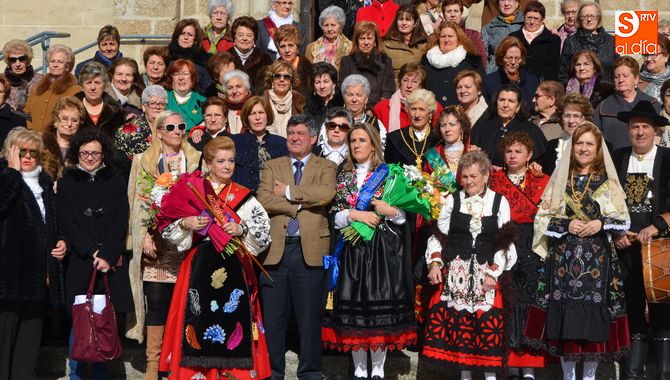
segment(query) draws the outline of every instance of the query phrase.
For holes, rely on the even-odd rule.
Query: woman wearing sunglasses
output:
[[[62,260],[66,251],[66,242],[57,239],[56,205],[52,179],[47,173],[49,152],[44,149],[41,136],[35,131],[19,127],[11,129],[4,143],[0,161],[0,192],[2,196],[0,203],[0,256],[0,333],[3,337],[0,342],[0,379],[31,379],[36,372],[43,322],[46,305],[63,306]]]
[[[57,202],[59,226],[59,232],[68,243],[68,250],[64,269],[66,306],[69,313],[77,295],[86,294],[93,272],[98,270],[95,281],[94,294],[105,294],[104,275],[108,277],[111,301],[117,314],[130,313],[133,309],[133,298],[130,285],[125,245],[128,228],[128,204],[125,178],[115,172],[111,164],[113,160],[114,148],[111,137],[103,131],[93,128],[86,128],[79,131],[72,139],[66,160],[71,164],[63,171],[63,176],[58,182]],[[69,360],[70,379],[82,379],[86,372],[86,362]],[[106,378],[107,366],[103,363],[94,363],[93,368],[93,378]]]
[[[147,150],[134,156],[128,188],[128,199],[130,203],[130,228],[133,256],[129,264],[135,307],[135,321],[126,337],[143,341],[146,320],[147,342],[147,378],[156,378],[164,326],[182,255],[175,246],[163,240],[158,231],[147,222],[150,218],[149,211],[151,204],[150,194],[159,176],[166,173],[170,174],[172,178],[197,169],[200,161],[200,153],[186,141],[186,123],[180,113],[168,110],[159,114],[155,121],[151,144]]]
[[[328,159],[339,166],[348,156],[348,146],[346,142],[347,134],[353,124],[353,118],[352,113],[341,107],[336,107],[328,110],[326,121],[323,126],[320,134],[320,138],[313,151],[320,156]],[[325,129],[325,138],[323,138]]]
[[[4,74],[11,83],[11,93],[6,101],[14,111],[22,113],[30,90],[36,83],[40,81],[43,75],[35,72],[31,64],[33,56],[32,50],[28,44],[22,40],[15,39],[7,42],[3,48],[3,54],[6,67]]]
[[[265,76],[265,90],[262,96],[268,100],[271,106],[274,117],[274,123],[267,128],[271,133],[286,137],[287,133],[287,124],[290,117],[295,114],[301,114],[306,104],[306,99],[300,92],[294,89],[299,89],[302,79],[297,77],[296,71],[290,62],[280,60],[273,62],[268,69]]]

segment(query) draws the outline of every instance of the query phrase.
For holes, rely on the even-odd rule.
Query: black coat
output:
[[[265,85],[263,82],[259,83],[256,83],[256,79],[259,71],[265,67],[273,63],[273,59],[268,54],[257,48],[254,48],[251,54],[244,64],[243,64],[238,54],[236,54],[234,49],[231,49],[235,65],[235,69],[243,71],[248,74],[251,82],[251,93],[256,93],[256,89],[264,89]]]
[[[475,55],[467,54],[464,60],[459,63],[456,67],[437,68],[430,64],[425,54],[421,61],[421,66],[425,69],[427,74],[426,79],[426,84],[425,88],[433,92],[437,101],[444,107],[451,105],[456,105],[459,103],[456,94],[454,77],[463,70],[472,70],[476,71],[484,78],[484,72],[481,57]]]
[[[523,33],[523,28],[509,34],[509,36],[517,37],[525,46],[527,53],[525,61],[525,67],[531,73],[536,74],[541,80],[558,80],[560,64],[561,41],[559,36],[555,35],[546,27],[542,31],[530,44],[526,39]]]
[[[396,90],[392,62],[390,57],[383,53],[373,53],[369,57],[361,53],[355,53],[342,57],[340,66],[338,87],[340,87],[344,79],[351,74],[359,74],[365,76],[370,85],[370,94],[368,98],[368,105],[373,106],[383,98],[390,98]]]
[[[200,43],[188,49],[179,47],[177,43],[172,42],[168,45],[169,53],[169,59],[167,63],[168,68],[176,59],[186,59],[192,61],[195,65],[198,80],[197,87],[194,89],[201,94],[204,94],[208,86],[210,86],[213,81],[207,69],[209,55],[202,49]]]
[[[4,142],[10,130],[16,127],[26,127],[26,121],[25,117],[13,111],[9,105],[10,104],[5,103],[0,109],[0,147],[4,145]]]
[[[237,134],[231,136],[235,143],[236,155],[235,159],[236,165],[232,180],[250,189],[255,193],[258,188],[260,180],[261,168],[258,156],[258,149],[259,145],[256,136],[249,132]],[[263,138],[266,150],[270,155],[270,159],[289,155],[285,138],[274,134],[267,133]]]
[[[387,134],[384,155],[384,162],[391,164],[416,165],[416,157],[409,147],[405,144],[405,140],[408,144],[412,144],[412,140],[409,136],[410,128],[403,128]],[[417,152],[425,154],[431,148],[439,144],[440,140],[434,133],[428,132],[426,144],[424,149],[423,141],[415,143]]]
[[[524,67],[520,67],[520,81],[516,85],[521,90],[522,100],[526,105],[527,110],[534,110],[533,99],[536,90],[540,82],[540,78],[536,75],[529,72]],[[499,68],[495,71],[484,76],[484,95],[489,105],[493,104],[493,98],[497,90],[504,85],[512,83],[505,72],[503,68]]]
[[[119,102],[106,93],[103,93],[103,107],[97,124],[94,124],[86,109],[83,121],[82,128],[90,127],[99,129],[104,132],[114,140],[116,130],[125,124],[126,120],[125,121],[126,112],[120,107]],[[73,95],[82,101],[85,97],[84,92]]]
[[[320,127],[325,121],[328,110],[335,107],[344,107],[344,102],[339,89],[336,89],[333,98],[329,101],[327,105],[324,103],[322,98],[315,94],[312,94],[307,97],[307,104],[304,110],[304,113],[312,117],[315,121],[316,126]]]
[[[63,305],[64,299],[62,263],[51,256],[51,251],[59,240],[55,197],[52,178],[43,171],[38,180],[43,191],[42,195],[45,208],[45,218],[43,219],[37,202],[32,191],[24,181],[20,172],[14,169],[8,168],[5,159],[0,161],[0,300],[25,301],[48,301],[53,305]],[[50,281],[47,286],[47,275]]]
[[[470,143],[477,146],[488,155],[493,165],[502,167],[504,164],[503,156],[500,150],[500,143],[503,136],[502,123],[497,116],[487,120],[480,119],[473,128]],[[532,138],[534,145],[532,160],[543,164],[543,157],[546,151],[547,141],[539,127],[529,121],[514,119],[507,125],[507,131],[510,132],[516,131],[525,132]]]
[[[75,168],[67,168],[58,183],[57,205],[62,231],[69,243],[69,249],[65,261],[65,285],[67,305],[72,305],[75,296],[86,293],[93,270],[93,253],[98,252],[98,256],[115,267],[115,271],[108,271],[112,302],[117,312],[129,312],[133,310],[133,301],[128,272],[128,258],[125,254],[125,243],[128,226],[129,208],[126,181],[109,167],[104,167],[93,176],[82,170]],[[102,275],[96,278],[95,294],[103,294]]]

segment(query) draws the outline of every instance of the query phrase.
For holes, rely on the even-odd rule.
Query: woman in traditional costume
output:
[[[352,352],[356,379],[383,379],[387,349],[401,350],[416,341],[416,330],[413,306],[414,296],[409,242],[406,236],[405,212],[381,200],[389,168],[383,163],[380,137],[375,127],[368,124],[355,124],[347,136],[349,147],[349,157],[338,176],[338,186],[332,212],[336,229],[341,230],[358,221],[376,229],[371,241],[360,240],[356,245],[340,239],[333,255],[339,262],[339,277],[332,269],[329,276],[333,302],[332,311],[327,311],[321,336],[325,347]],[[371,354],[373,368],[369,376],[367,364],[369,350]]]
[[[161,353],[160,370],[169,373],[169,379],[214,379],[225,378],[246,379],[265,378],[271,375],[258,294],[258,286],[251,255],[257,255],[270,245],[270,222],[267,213],[248,189],[231,181],[235,166],[235,144],[229,137],[216,137],[205,145],[203,155],[210,174],[204,175],[199,171],[183,175],[163,198],[156,220],[163,237],[183,250],[190,250],[181,265],[171,304]]]
[[[536,304],[530,305],[524,335],[536,347],[545,346],[549,354],[561,357],[564,379],[575,379],[575,362],[584,362],[583,379],[595,380],[598,363],[617,361],[626,352],[630,344],[622,278],[615,249],[610,234],[623,234],[629,229],[630,221],[624,193],[600,130],[591,122],[584,122],[574,131],[572,138],[546,188],[534,224],[533,250],[544,262]]]
[[[528,305],[534,301],[537,290],[538,278],[539,257],[532,252],[533,222],[540,200],[550,176],[548,176],[529,168],[534,146],[531,137],[523,132],[512,132],[503,137],[500,148],[504,158],[505,165],[504,169],[492,171],[489,179],[490,189],[503,195],[510,204],[511,218],[517,228],[517,241],[515,245],[517,253],[517,263],[512,269],[512,290],[514,303],[504,306],[511,315],[511,324],[506,327],[506,333],[509,338],[509,349],[508,364],[511,374],[519,376],[519,368],[523,369],[521,375],[524,380],[535,379],[534,368],[542,368],[545,364],[544,355],[522,344],[523,328],[527,315]]]
[[[506,348],[502,291],[508,290],[498,280],[504,271],[510,270],[516,262],[516,250],[513,242],[515,229],[510,224],[510,209],[506,198],[487,187],[491,163],[484,152],[469,152],[461,158],[458,168],[464,190],[448,195],[443,204],[434,234],[429,238],[426,259],[430,269],[428,276],[429,282],[439,288],[430,301],[426,332],[421,354],[430,359],[451,365],[461,370],[461,379],[472,379],[472,370],[483,371],[487,380],[494,379],[503,366]]]

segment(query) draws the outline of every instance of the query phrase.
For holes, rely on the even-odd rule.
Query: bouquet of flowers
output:
[[[429,220],[438,218],[440,211],[440,191],[434,184],[435,180],[430,175],[419,170],[416,166],[406,165],[388,164],[389,172],[381,199],[390,205],[408,212],[417,213]],[[371,240],[374,235],[375,229],[364,223],[356,221],[342,230],[345,241],[355,245],[361,238],[366,241]]]
[[[432,186],[442,193],[454,193],[458,190],[457,187],[457,183],[456,179],[454,175],[449,169],[447,165],[442,165],[433,170],[433,172],[429,175],[432,181]]]
[[[140,195],[145,201],[142,207],[146,211],[147,215],[143,220],[144,225],[149,229],[156,229],[156,217],[160,211],[163,197],[167,194],[172,186],[179,178],[169,173],[164,173],[157,177],[154,176],[142,169],[140,176],[140,180],[143,185],[140,191]]]

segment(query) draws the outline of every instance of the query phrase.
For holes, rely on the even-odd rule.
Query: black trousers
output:
[[[295,312],[300,336],[300,348],[297,375],[300,380],[322,380],[321,314],[324,274],[322,267],[311,267],[305,264],[300,243],[299,241],[287,241],[282,259],[278,265],[265,266],[273,281],[263,274],[260,278],[261,297],[263,308],[263,315],[273,380],[284,379],[285,371],[286,333],[292,306]]]
[[[10,379],[15,380],[36,379],[37,363],[40,347],[41,335],[45,311],[45,302],[37,301],[9,301],[1,300],[0,305],[0,379]]]

